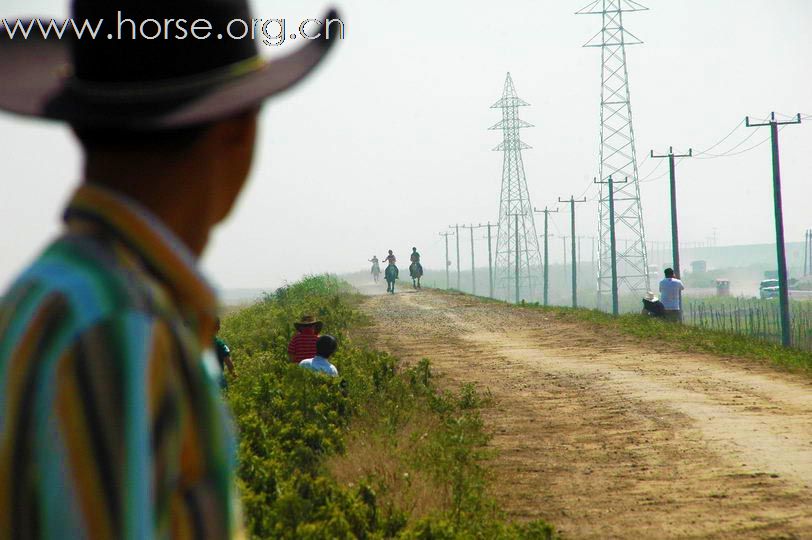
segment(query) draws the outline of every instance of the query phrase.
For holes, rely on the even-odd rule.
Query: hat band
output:
[[[83,80],[74,76],[67,81],[66,86],[71,92],[93,98],[114,100],[139,98],[147,100],[154,99],[169,99],[186,95],[191,92],[230,81],[258,71],[269,65],[258,54],[250,58],[206,72],[185,77],[173,79],[143,82],[127,83],[103,83]]]

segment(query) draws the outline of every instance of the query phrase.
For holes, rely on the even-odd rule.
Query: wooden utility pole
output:
[[[573,195],[568,200],[559,198],[557,202],[562,203],[568,202],[570,204],[571,222],[571,237],[572,243],[571,247],[572,255],[572,307],[577,309],[577,261],[576,244],[577,240],[576,233],[576,228],[575,205],[578,203],[583,203],[588,202],[586,198],[576,200]]]
[[[535,212],[544,214],[544,253],[543,276],[543,304],[548,307],[549,277],[549,248],[548,241],[549,237],[548,226],[548,220],[549,214],[560,212],[557,208],[554,210],[550,210],[545,206],[544,210],[533,209]]]
[[[461,292],[461,284],[460,257],[460,243],[459,230],[460,226],[461,225],[457,224],[449,227],[451,229],[455,229],[456,241],[456,259],[457,281],[457,290]]]
[[[489,276],[489,297],[493,299],[494,293],[493,295],[494,282],[493,273],[492,250],[492,238],[491,229],[494,225],[489,222],[485,225],[479,224],[480,227],[487,227],[488,254]]]
[[[461,228],[466,228],[470,230],[471,257],[472,286],[472,294],[476,296],[476,287],[475,264],[474,234],[474,229],[480,228],[479,226],[469,225],[462,225]]]
[[[617,272],[617,251],[616,246],[615,223],[614,192],[614,184],[628,182],[628,178],[621,182],[616,180],[610,175],[607,181],[602,181],[594,180],[595,183],[604,184],[608,184],[609,221],[610,229],[610,247],[611,269],[612,293],[612,309],[613,315],[619,315],[619,309],[618,287]]]
[[[446,283],[446,290],[448,290],[450,286],[450,281],[449,270],[450,264],[449,255],[448,236],[455,234],[452,232],[440,232],[439,234],[444,237],[445,241],[445,261]]]
[[[787,347],[791,345],[790,311],[788,289],[788,281],[785,250],[780,170],[778,135],[778,126],[797,124],[801,124],[801,117],[799,113],[794,120],[782,122],[776,121],[774,111],[768,123],[751,124],[749,117],[746,117],[746,127],[753,127],[769,126],[771,131],[774,204],[779,290],[779,297],[781,317],[782,344]]]
[[[513,217],[515,221],[514,240],[515,238],[515,303],[519,305],[520,299],[520,286],[519,273],[520,269],[519,246],[519,237],[518,233],[519,229],[519,217],[522,217],[526,214],[520,213],[516,213],[514,214],[508,214],[509,217]],[[529,267],[528,269],[528,280],[529,278]]]
[[[654,159],[669,158],[670,180],[670,194],[671,216],[673,269],[677,278],[681,278],[681,273],[679,251],[679,242],[677,212],[676,188],[675,171],[675,158],[685,158],[692,157],[692,149],[689,149],[688,154],[683,154],[675,155],[673,152],[673,147],[669,147],[669,153],[665,155],[655,155],[652,149],[650,155]]]

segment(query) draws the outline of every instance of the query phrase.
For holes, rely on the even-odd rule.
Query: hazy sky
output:
[[[503,155],[490,150],[500,142],[501,133],[486,129],[501,118],[490,106],[500,97],[506,72],[512,72],[518,95],[533,106],[521,109],[522,118],[537,126],[523,131],[523,140],[534,148],[523,152],[531,200],[539,208],[569,194],[581,195],[596,172],[599,129],[600,50],[580,48],[601,26],[600,16],[574,16],[587,0],[424,1],[345,0],[338,2],[346,25],[346,38],[315,76],[293,91],[269,102],[263,110],[259,145],[252,177],[231,218],[218,229],[202,261],[208,274],[219,287],[271,287],[306,273],[353,271],[367,266],[366,259],[390,249],[404,259],[413,244],[419,247],[427,267],[443,267],[443,242],[437,233],[453,223],[497,221]],[[747,115],[764,118],[771,112],[812,114],[812,33],[812,1],[802,0],[648,0],[649,11],[627,15],[625,26],[646,43],[627,50],[639,161],[650,151],[704,149],[723,139]],[[80,177],[78,150],[65,127],[0,115],[3,178],[0,184],[0,211],[5,225],[0,232],[0,284],[3,288],[58,230],[60,210]],[[685,160],[678,169],[681,233],[684,241],[703,241],[717,229],[720,244],[771,242],[774,237],[770,147],[766,145],[727,159]],[[803,239],[803,229],[812,227],[812,119],[780,132],[787,241]],[[669,238],[667,176],[640,184],[647,236],[657,241]],[[328,4],[317,0],[254,1],[255,16],[295,21],[321,15]],[[51,0],[5,0],[0,16],[39,15],[65,16],[67,2]],[[749,137],[736,151],[745,150],[769,136],[768,127],[753,131],[742,126],[712,152],[723,153]],[[596,203],[579,206],[578,234],[594,236],[597,225]],[[666,164],[649,160],[641,164],[642,178],[659,165],[652,178],[667,170]],[[552,229],[566,231],[570,217],[559,214]],[[480,261],[486,258],[484,241],[477,240]],[[289,51],[299,44],[287,42],[281,49]]]

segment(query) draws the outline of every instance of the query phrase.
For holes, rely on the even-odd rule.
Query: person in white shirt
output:
[[[333,377],[338,376],[337,368],[328,359],[334,354],[337,349],[337,341],[335,337],[326,334],[320,336],[316,342],[316,355],[314,358],[302,360],[298,365],[304,368],[312,371],[326,374]]]
[[[665,277],[659,284],[660,300],[664,306],[665,312],[664,317],[668,320],[679,322],[681,321],[681,295],[684,288],[682,281],[674,277],[674,271],[670,267],[664,270]]]

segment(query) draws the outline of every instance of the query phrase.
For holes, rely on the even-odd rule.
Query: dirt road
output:
[[[610,333],[605,329],[564,322],[540,311],[517,309],[460,295],[423,291],[369,297],[363,306],[375,322],[372,332],[376,345],[410,362],[428,356],[449,387],[471,381],[496,399],[483,413],[499,456],[494,462],[496,495],[507,512],[515,519],[545,518],[571,538],[812,538],[812,381],[748,361],[683,353]]]

